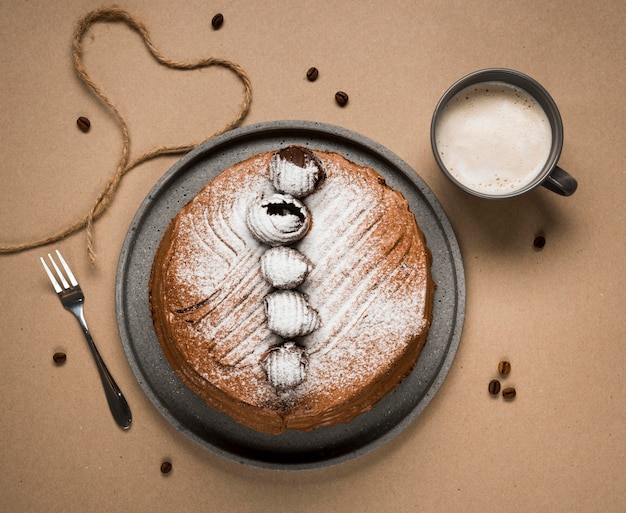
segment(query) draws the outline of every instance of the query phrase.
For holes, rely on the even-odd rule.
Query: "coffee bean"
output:
[[[170,473],[172,469],[172,465],[171,462],[167,461],[164,461],[161,465],[160,469],[161,473],[166,474]]]
[[[534,240],[533,243],[533,247],[538,251],[543,249],[546,243],[546,238],[542,235],[537,235]]]
[[[55,352],[53,356],[53,360],[57,365],[61,365],[65,363],[67,358],[66,354],[62,352]]]
[[[500,382],[496,379],[494,379],[490,381],[488,386],[488,390],[490,394],[495,396],[496,395],[500,392],[501,386]]]
[[[306,75],[308,80],[312,82],[316,80],[317,80],[319,73],[318,69],[315,67],[310,67],[307,71]]]
[[[507,361],[501,361],[498,365],[498,370],[501,375],[506,375],[510,373],[511,369],[511,364]]]
[[[336,102],[341,106],[343,107],[347,104],[349,99],[348,94],[342,91],[338,91],[335,95]]]
[[[218,12],[212,19],[211,23],[214,30],[216,30],[220,29],[223,24],[224,20],[223,14],[219,13]]]
[[[78,118],[76,122],[79,129],[83,132],[87,133],[90,129],[91,124],[89,119],[85,117],[82,116]]]
[[[511,387],[507,387],[502,391],[502,395],[505,400],[511,400],[515,398],[516,396],[516,392],[515,388]]]

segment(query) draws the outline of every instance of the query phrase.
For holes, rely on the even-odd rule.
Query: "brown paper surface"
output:
[[[283,119],[318,120],[354,130],[384,145],[406,161],[431,187],[450,218],[462,250],[467,283],[467,311],[461,344],[446,381],[424,412],[398,438],[362,458],[331,468],[290,474],[244,467],[203,450],[172,427],[151,404],[128,365],[117,330],[114,297],[117,260],[129,225],[144,196],[178,158],[164,157],[145,163],[127,175],[109,211],[95,224],[96,267],[89,266],[82,231],[52,246],[0,257],[1,393],[0,509],[13,512],[156,511],[337,511],[614,512],[622,511],[626,500],[626,385],[624,342],[626,338],[625,177],[626,6],[619,2],[424,2],[180,2],[130,0],[120,3],[147,26],[157,47],[173,60],[217,56],[235,61],[249,73],[254,101],[244,124]],[[0,131],[0,243],[7,244],[43,237],[84,216],[115,169],[123,140],[111,115],[77,79],[71,62],[70,42],[75,23],[99,2],[74,1],[0,1],[0,96],[2,104]],[[514,200],[485,202],[457,190],[438,170],[430,149],[429,132],[432,111],[445,89],[464,74],[484,67],[510,67],[531,75],[545,86],[560,108],[566,134],[560,165],[578,179],[579,190],[567,199],[541,188]],[[188,142],[213,133],[233,118],[241,101],[242,87],[227,69],[180,72],[162,68],[152,60],[136,34],[120,23],[94,26],[85,40],[85,61],[95,81],[114,101],[129,124],[132,157],[158,145]],[[134,424],[127,433],[117,428],[108,413],[96,371],[76,323],[55,298],[37,258],[57,246],[71,263],[87,294],[86,315],[100,351],[133,409]],[[501,382],[519,392],[512,403],[489,397],[487,389],[501,359],[509,359],[513,371]],[[342,109],[333,101],[336,90],[348,92],[349,104]],[[76,117],[87,116],[92,124],[89,134],[77,130]],[[225,24],[216,32],[209,23],[216,12],[224,13]],[[544,250],[535,252],[532,239],[540,232],[547,238]],[[55,351],[67,352],[67,364],[57,367],[51,360]],[[304,77],[309,66],[319,67],[319,79],[311,84]],[[159,470],[163,460],[172,461],[173,471],[165,477]]]

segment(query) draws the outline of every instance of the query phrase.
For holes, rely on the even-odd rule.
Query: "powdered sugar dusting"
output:
[[[314,263],[314,268],[302,288],[314,308],[319,308],[322,326],[303,341],[310,352],[309,378],[305,385],[307,394],[314,392],[330,396],[353,389],[359,390],[371,376],[389,370],[389,365],[403,354],[415,333],[422,332],[427,323],[425,312],[425,294],[406,293],[406,289],[414,282],[424,282],[427,278],[423,261],[417,260],[409,250],[415,238],[405,237],[407,226],[391,226],[383,221],[386,208],[381,196],[388,191],[374,185],[362,175],[346,174],[331,166],[328,170],[328,184],[319,192],[309,197],[308,204],[312,212],[321,212],[315,217],[314,230],[296,247]],[[332,223],[332,215],[345,218],[345,223]]]
[[[219,187],[208,186],[194,200],[179,221],[180,244],[175,244],[168,269],[178,288],[168,291],[167,306],[174,317],[185,319],[176,326],[179,333],[175,341],[199,376],[245,403],[259,406],[280,404],[288,410],[319,415],[316,404],[342,404],[388,375],[414,342],[415,336],[427,329],[429,307],[427,303],[428,265],[424,251],[418,247],[422,242],[405,200],[376,179],[377,175],[371,170],[345,171],[336,159],[324,159],[326,178],[322,186],[303,200],[312,215],[311,227],[307,235],[291,246],[304,255],[311,266],[310,273],[298,290],[306,296],[308,303],[319,315],[320,325],[314,332],[294,340],[308,355],[306,378],[286,394],[272,388],[262,363],[271,348],[281,343],[281,339],[269,330],[263,308],[264,298],[274,290],[262,277],[259,260],[267,248],[255,239],[246,226],[246,213],[250,203],[275,193],[269,174],[269,154],[264,154],[218,176]],[[388,220],[389,208],[401,213]]]

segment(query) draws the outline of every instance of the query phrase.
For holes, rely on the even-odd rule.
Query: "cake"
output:
[[[255,155],[226,169],[207,184],[170,222],[155,255],[150,276],[149,302],[155,330],[166,358],[180,379],[208,404],[249,428],[277,435],[288,429],[307,431],[348,421],[371,408],[413,370],[427,337],[431,320],[434,285],[430,274],[431,255],[405,198],[386,184],[385,179],[373,169],[357,165],[339,154],[293,146]]]

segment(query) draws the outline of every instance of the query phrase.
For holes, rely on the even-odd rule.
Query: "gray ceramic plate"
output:
[[[130,227],[121,252],[116,283],[116,306],[120,336],[130,365],[143,389],[158,410],[181,432],[205,448],[232,460],[259,467],[290,470],[317,468],[349,460],[379,447],[399,433],[422,412],[441,385],[452,363],[460,340],[465,310],[465,282],[461,256],[454,232],[440,204],[426,184],[406,163],[384,147],[362,136],[342,128],[314,122],[278,121],[244,127],[219,136],[193,150],[174,165],[157,183],[141,205]],[[387,183],[406,197],[433,254],[433,275],[437,285],[434,302],[433,321],[425,347],[413,372],[369,412],[362,414],[349,423],[318,429],[308,433],[289,431],[277,436],[262,434],[235,423],[231,418],[210,408],[178,379],[165,358],[153,329],[148,304],[148,281],[154,255],[163,233],[171,219],[208,181],[230,166],[258,153],[275,150],[288,144],[298,144],[316,149],[337,152],[356,163],[374,168],[386,178]]]

